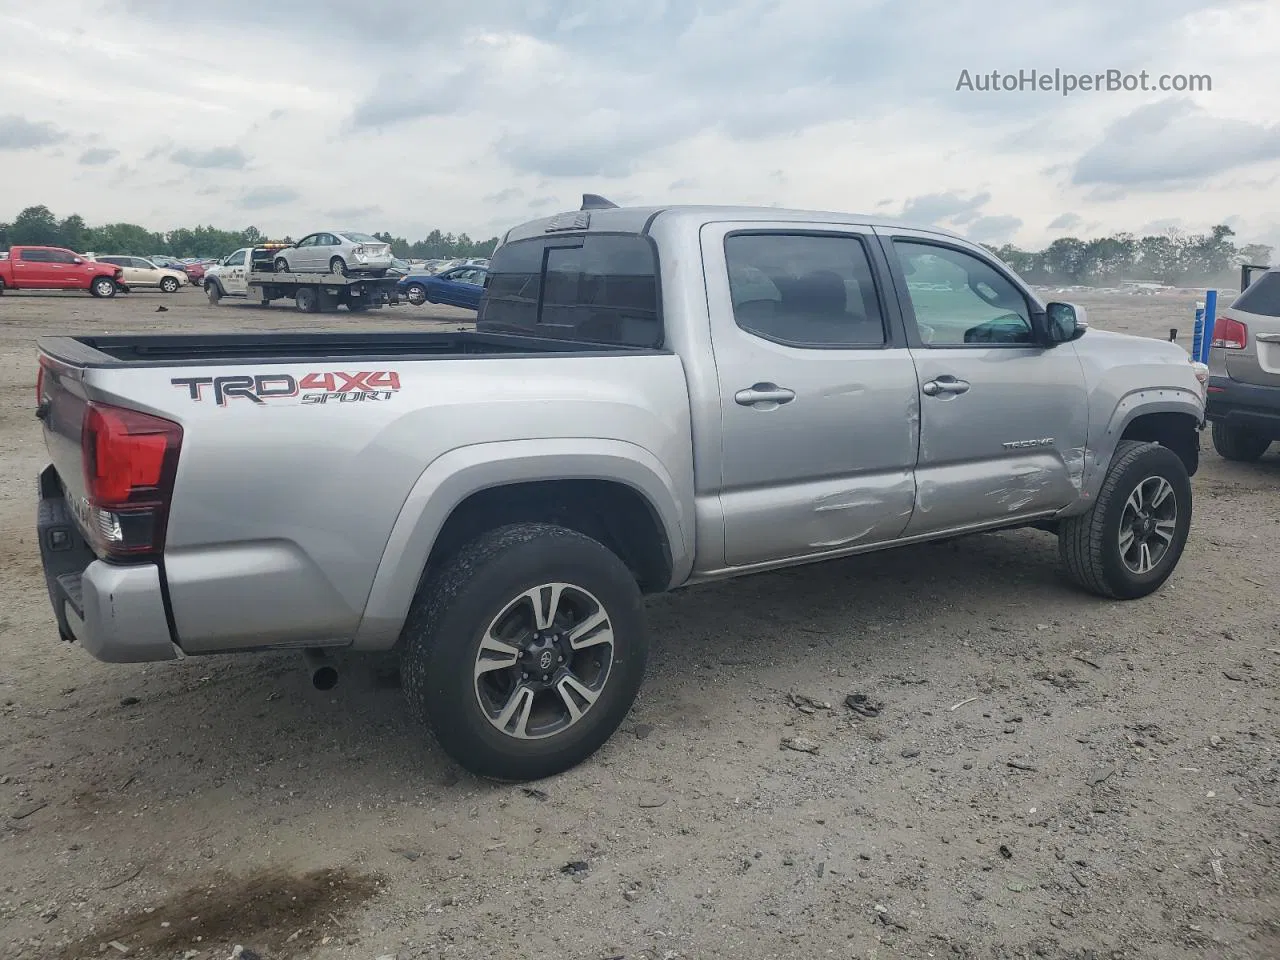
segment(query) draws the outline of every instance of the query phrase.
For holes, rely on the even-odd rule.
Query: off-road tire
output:
[[[1116,449],[1097,497],[1089,512],[1062,520],[1058,531],[1060,559],[1068,577],[1086,591],[1111,599],[1137,599],[1156,591],[1173,572],[1183,551],[1190,528],[1192,509],[1191,485],[1184,463],[1174,452],[1156,443],[1137,441],[1121,441]],[[1119,543],[1121,522],[1127,500],[1139,484],[1152,477],[1162,477],[1171,485],[1176,505],[1176,524],[1172,540],[1163,556],[1149,572],[1137,575],[1123,561]]]
[[[612,735],[627,714],[642,683],[648,648],[648,637],[640,591],[632,573],[616,555],[600,543],[575,531],[545,523],[518,523],[491,530],[460,549],[430,577],[415,600],[402,633],[402,682],[412,713],[427,726],[446,753],[471,773],[493,780],[516,782],[547,777],[568,770],[589,757]],[[477,700],[474,671],[481,640],[495,617],[520,593],[548,582],[565,582],[590,591],[607,613],[613,630],[612,665],[598,698],[574,725],[545,739],[519,740],[495,728]]]
[[[1219,455],[1227,460],[1241,462],[1253,462],[1262,457],[1269,447],[1272,441],[1264,435],[1260,435],[1240,426],[1221,421],[1213,421],[1211,426],[1213,446]]]

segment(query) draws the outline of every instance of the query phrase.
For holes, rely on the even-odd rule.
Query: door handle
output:
[[[970,388],[970,384],[966,381],[949,376],[943,376],[927,382],[922,385],[922,392],[928,396],[951,395],[958,395],[967,392]]]
[[[772,383],[762,382],[737,392],[734,398],[739,405],[748,406],[767,403],[784,404],[789,402],[795,398],[795,391]]]

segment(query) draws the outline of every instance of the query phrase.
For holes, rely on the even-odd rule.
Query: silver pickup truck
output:
[[[946,232],[837,213],[718,207],[622,208],[588,197],[581,209],[512,228],[496,251],[474,332],[363,332],[53,337],[40,340],[38,408],[51,461],[39,477],[39,541],[60,636],[113,663],[293,647],[306,653],[319,686],[336,680],[332,651],[399,651],[407,700],[453,758],[478,775],[513,781],[547,776],[588,758],[622,722],[640,686],[647,654],[644,593],[980,531],[1031,525],[1057,534],[1065,575],[1090,593],[1121,600],[1149,595],[1172,574],[1188,535],[1204,408],[1203,378],[1176,344],[1087,329],[1081,308],[1044,302],[987,250]]]

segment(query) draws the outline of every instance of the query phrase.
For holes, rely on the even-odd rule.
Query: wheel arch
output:
[[[1198,464],[1199,430],[1204,421],[1204,407],[1201,398],[1192,391],[1172,388],[1134,390],[1123,397],[1116,406],[1108,422],[1095,441],[1091,437],[1085,460],[1080,503],[1064,516],[1085,510],[1091,506],[1101,488],[1117,447],[1122,439],[1151,440],[1172,448],[1188,468],[1188,473],[1193,474]]]
[[[643,590],[659,592],[687,578],[693,558],[690,528],[671,477],[653,454],[633,443],[610,440],[542,439],[477,444],[451,450],[429,465],[409,492],[392,529],[371,586],[354,646],[360,649],[386,649],[395,645],[413,600],[429,570],[458,546],[488,529],[514,522],[553,522],[601,540],[631,568]]]

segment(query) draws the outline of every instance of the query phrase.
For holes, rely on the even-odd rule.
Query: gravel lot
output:
[[[238,944],[264,958],[890,958],[1280,958],[1280,762],[1278,758],[1280,447],[1257,465],[1226,464],[1207,448],[1195,485],[1195,524],[1181,568],[1157,596],[1124,604],[1077,594],[1057,576],[1055,540],[1033,531],[994,534],[677,592],[648,603],[656,644],[646,686],[629,721],[595,758],[568,774],[530,787],[487,785],[457,771],[407,718],[390,663],[354,662],[335,691],[315,692],[297,656],[214,658],[147,666],[107,666],[58,641],[33,541],[34,477],[44,453],[33,412],[36,337],[54,333],[451,324],[466,313],[402,306],[363,317],[299,315],[283,307],[207,306],[198,290],[97,300],[75,295],[7,295],[0,299],[0,918],[0,957],[133,957],[226,960]],[[1192,296],[1077,295],[1095,325],[1150,335],[1189,334]],[[880,711],[847,707],[852,693]],[[786,737],[816,753],[779,748]]]

